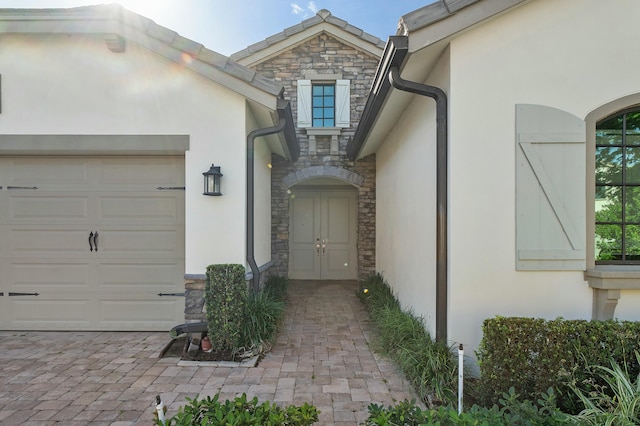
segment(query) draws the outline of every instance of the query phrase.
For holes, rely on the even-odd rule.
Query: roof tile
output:
[[[231,55],[230,58],[234,60],[241,60],[261,50],[269,47],[285,40],[290,37],[316,25],[326,22],[344,30],[367,42],[375,45],[381,49],[383,49],[386,43],[379,38],[368,33],[357,27],[350,24],[346,21],[332,15],[331,12],[325,9],[321,9],[314,16],[269,37],[262,41],[249,46]],[[452,1],[470,1],[468,0],[449,0]]]

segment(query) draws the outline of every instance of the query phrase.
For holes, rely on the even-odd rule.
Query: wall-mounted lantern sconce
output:
[[[215,166],[212,164],[209,170],[203,173],[204,179],[204,190],[203,195],[214,196],[221,196],[221,178],[223,175],[220,171],[220,166]]]

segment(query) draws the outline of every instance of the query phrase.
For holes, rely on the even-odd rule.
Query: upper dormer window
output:
[[[324,83],[320,84],[312,84],[312,127],[335,127],[335,84],[329,84]]]
[[[298,80],[297,83],[298,120],[297,118],[298,127],[303,128],[319,127],[340,128],[350,127],[350,81],[341,79],[332,79],[331,76],[317,75],[318,79]]]

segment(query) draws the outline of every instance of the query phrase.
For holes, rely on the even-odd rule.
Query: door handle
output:
[[[322,240],[322,255],[324,256],[327,254],[325,253],[326,247],[326,240]]]
[[[90,232],[89,237],[89,242],[90,250],[92,253],[95,249],[96,253],[98,250],[98,234],[97,230],[94,234],[94,232]]]
[[[318,237],[316,240],[316,245],[317,255],[321,254],[320,253],[321,243],[320,245],[320,240]]]

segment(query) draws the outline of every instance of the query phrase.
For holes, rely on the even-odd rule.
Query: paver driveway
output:
[[[230,399],[241,393],[286,405],[310,402],[321,410],[319,424],[356,425],[367,417],[367,407],[370,401],[387,405],[413,396],[413,391],[390,361],[373,354],[368,346],[370,325],[362,306],[355,295],[356,282],[316,282],[292,281],[289,290],[290,301],[284,326],[272,350],[256,368],[177,366],[177,358],[158,359],[158,355],[168,340],[168,333],[144,332],[18,332],[0,331],[0,424],[4,426],[17,425],[119,425],[152,424],[152,407],[158,393],[169,408],[169,415],[175,413],[187,396],[221,394],[222,399]]]

